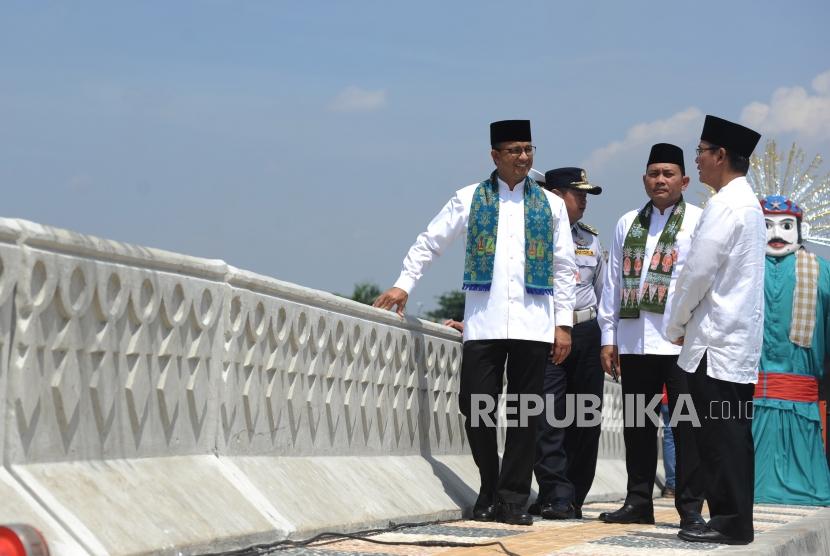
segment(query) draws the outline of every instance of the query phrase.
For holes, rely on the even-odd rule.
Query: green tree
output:
[[[437,322],[441,322],[446,319],[451,319],[459,321],[463,320],[464,314],[465,296],[464,292],[458,290],[454,290],[444,293],[438,297],[438,308],[434,310],[427,312],[425,316],[431,320]]]
[[[371,305],[382,292],[377,284],[369,282],[360,282],[355,284],[353,292],[351,296],[340,294],[335,294],[342,297],[346,297],[350,299],[364,304]]]

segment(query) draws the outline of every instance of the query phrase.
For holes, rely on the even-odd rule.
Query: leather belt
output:
[[[573,323],[574,325],[594,319],[597,317],[597,310],[596,306],[592,306],[581,310],[574,311],[573,316]]]

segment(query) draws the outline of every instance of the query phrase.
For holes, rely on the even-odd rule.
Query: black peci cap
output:
[[[704,124],[700,139],[710,144],[719,146],[736,153],[741,156],[749,158],[760,139],[761,135],[753,130],[743,126],[715,116],[707,115]]]
[[[531,129],[529,120],[504,120],[491,123],[490,128],[491,147],[503,142],[519,141],[526,142],[531,141]]]
[[[652,146],[647,164],[647,166],[656,163],[669,163],[676,164],[680,167],[682,175],[685,175],[685,170],[684,157],[682,149],[672,144],[664,143],[659,143]]]

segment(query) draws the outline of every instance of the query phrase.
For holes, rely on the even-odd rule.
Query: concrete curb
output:
[[[732,547],[718,551],[732,555],[777,556],[826,555],[830,553],[830,508],[825,508],[815,515],[802,518],[795,522],[785,525],[756,537],[755,541],[748,545],[740,547]]]

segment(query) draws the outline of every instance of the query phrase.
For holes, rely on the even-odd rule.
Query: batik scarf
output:
[[[816,310],[819,268],[815,255],[807,251],[802,247],[796,253],[796,284],[793,296],[792,319],[789,337],[792,342],[802,347],[811,348],[816,318]]]
[[[498,225],[499,199],[497,173],[494,171],[490,178],[480,183],[474,192],[468,225],[463,284],[462,289],[473,291],[489,291],[492,283]],[[538,295],[553,295],[553,217],[550,205],[542,188],[533,180],[527,177],[524,183],[525,260],[525,286],[527,293]]]
[[[640,293],[640,283],[651,216],[654,209],[651,201],[637,214],[624,241],[623,252],[623,286],[620,310],[620,318],[639,318],[641,310],[662,314],[665,310],[668,289],[677,259],[676,236],[681,226],[685,212],[685,202],[681,197],[680,201],[674,206],[660,237],[650,260],[645,282]]]

